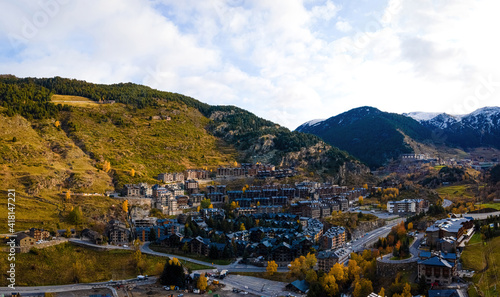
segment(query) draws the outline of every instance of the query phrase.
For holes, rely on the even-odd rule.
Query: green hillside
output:
[[[142,182],[156,183],[157,174],[163,172],[176,172],[191,168],[205,168],[213,170],[220,165],[226,166],[239,162],[270,162],[278,166],[293,167],[307,177],[327,178],[341,184],[352,183],[359,177],[368,173],[368,169],[346,153],[328,145],[319,138],[309,134],[294,132],[234,106],[210,106],[187,96],[154,90],[148,87],[132,84],[101,85],[61,78],[38,79],[34,78],[21,79],[9,75],[0,77],[0,175],[5,186],[2,190],[13,188],[17,193],[17,230],[30,227],[43,227],[50,230],[72,227],[66,218],[71,208],[80,207],[85,215],[85,225],[98,225],[103,221],[123,214],[116,205],[118,201],[100,196],[92,197],[79,195],[79,193],[103,193],[107,190],[120,189],[124,184]],[[63,195],[68,189],[75,194],[67,201]],[[103,162],[109,162],[111,169],[103,172]],[[5,211],[0,218],[6,218]]]
[[[411,118],[397,114],[384,112],[372,107],[360,107],[330,118],[315,126],[304,125],[300,126],[297,131],[314,134],[320,137],[330,144],[346,151],[358,158],[372,168],[376,168],[383,165],[388,161],[396,159],[402,154],[414,152],[412,148],[405,140],[405,137],[420,141],[425,141],[431,137],[430,131]]]

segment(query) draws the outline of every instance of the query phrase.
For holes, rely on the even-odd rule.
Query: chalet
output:
[[[141,195],[141,188],[139,185],[129,184],[125,184],[124,187],[122,191],[122,195],[126,197],[140,197]]]
[[[106,227],[106,233],[108,237],[110,243],[116,245],[127,244],[129,241],[130,235],[130,231],[126,226],[125,224],[117,220],[111,220]]]
[[[269,258],[270,259],[275,261],[278,265],[282,265],[284,264],[285,266],[293,260],[294,256],[294,252],[289,244],[283,242],[278,245],[272,248]]]
[[[36,241],[41,240],[46,240],[50,238],[51,238],[51,236],[50,232],[42,229],[32,228],[29,231],[29,235],[35,239]]]
[[[434,284],[436,283],[443,286],[450,285],[457,274],[457,269],[455,263],[450,262],[442,258],[438,257],[433,257],[428,259],[419,261],[418,264],[418,277],[420,278],[425,277],[427,284]]]
[[[103,237],[100,233],[93,230],[88,229],[84,229],[83,231],[82,229],[81,235],[82,237],[87,239],[91,242],[95,244],[102,244],[103,242]]]
[[[17,246],[21,248],[30,247],[30,246],[34,246],[36,242],[36,239],[25,233],[19,233],[15,239],[16,245]]]
[[[210,239],[206,238],[203,238],[200,236],[197,237],[192,239],[189,244],[190,250],[190,252],[195,254],[208,256],[209,255],[210,245]]]
[[[469,238],[473,231],[473,220],[470,218],[445,218],[447,219],[438,220],[431,226],[426,229],[427,244],[432,248],[436,248],[439,245],[443,246],[446,248],[455,247],[459,247],[463,242]],[[440,241],[446,238],[452,238],[457,242],[454,243]]]

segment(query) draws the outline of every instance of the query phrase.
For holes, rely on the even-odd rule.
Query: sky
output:
[[[69,77],[99,83],[133,82],[166,91],[181,93],[213,105],[234,105],[292,129],[309,120],[330,117],[359,106],[373,106],[385,111],[401,113],[416,111],[467,114],[483,106],[499,106],[500,72],[500,43],[498,37],[500,0],[347,0],[343,1],[293,0],[110,0],[103,1],[87,0],[0,0],[0,73],[26,77]]]

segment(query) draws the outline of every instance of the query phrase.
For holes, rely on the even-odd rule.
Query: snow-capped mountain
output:
[[[306,127],[313,127],[319,125],[325,119],[315,119],[304,123],[295,129],[298,131],[301,131],[302,129],[306,129]]]
[[[403,115],[410,117],[420,122],[423,121],[427,121],[432,119],[440,114],[441,113],[425,112],[411,112],[409,113],[403,113]]]
[[[465,115],[452,115],[444,113],[412,112],[404,115],[384,112],[372,107],[364,106],[343,113],[325,120],[313,120],[299,126],[296,131],[314,134],[322,138],[327,142],[344,150],[357,157],[373,168],[381,165],[388,160],[395,159],[403,153],[407,153],[413,150],[403,138],[408,137],[418,142],[452,146],[452,147],[471,148],[486,146],[500,148],[500,107],[485,107]]]

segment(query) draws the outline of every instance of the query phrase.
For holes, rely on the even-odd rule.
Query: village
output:
[[[236,168],[219,168],[214,179],[209,178],[209,172],[202,170],[188,170],[184,172],[158,174],[158,184],[126,184],[120,192],[106,193],[128,206],[128,215],[125,221],[114,219],[107,223],[104,234],[90,229],[77,230],[73,229],[59,230],[57,234],[34,228],[19,234],[16,239],[16,252],[26,253],[33,248],[42,248],[68,241],[82,246],[130,249],[138,243],[143,245],[140,251],[202,259],[210,266],[210,261],[237,261],[233,263],[267,270],[271,266],[276,267],[276,271],[289,271],[291,263],[302,257],[314,256],[314,270],[328,273],[338,264],[347,267],[353,254],[367,250],[373,251],[377,275],[386,278],[395,278],[402,270],[414,275],[414,283],[423,282],[432,288],[427,296],[456,296],[438,294],[449,292],[459,293],[468,287],[462,276],[471,277],[474,272],[463,270],[460,263],[460,255],[466,244],[474,235],[476,224],[473,217],[450,213],[447,218],[414,227],[410,220],[433,210],[435,206],[425,199],[411,199],[391,200],[383,205],[362,203],[366,199],[380,193],[392,193],[395,189],[364,185],[350,188],[331,184],[306,181],[289,184],[275,182],[286,176],[293,176],[293,169],[277,170],[272,165],[246,165]],[[242,189],[232,188],[225,184],[224,180],[242,176],[268,179],[259,185],[245,185]],[[311,284],[303,279],[289,283],[286,289],[297,294],[306,294]],[[330,218],[352,214],[358,221],[355,227],[343,224],[337,225]],[[398,248],[399,257],[395,257],[395,242],[386,242],[395,232],[407,244]],[[241,287],[239,291],[253,291]],[[162,218],[155,217],[152,213],[160,214]],[[372,292],[372,296],[380,296]]]

